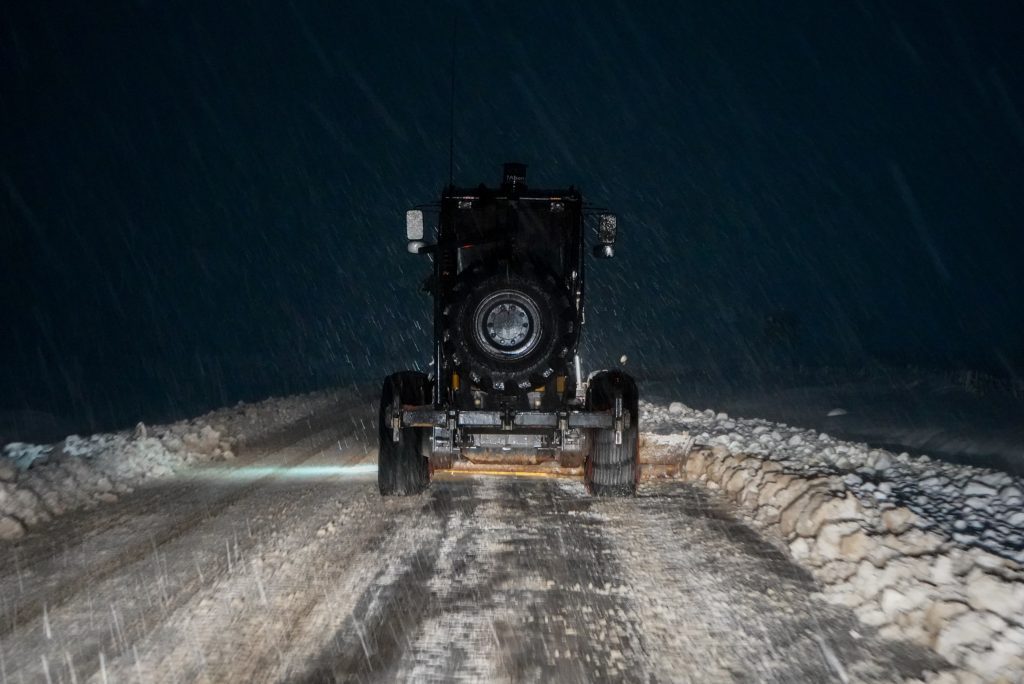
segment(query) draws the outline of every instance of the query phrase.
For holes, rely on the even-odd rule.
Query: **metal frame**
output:
[[[451,429],[464,428],[496,428],[509,431],[515,428],[536,429],[556,428],[561,429],[590,428],[611,428],[616,426],[616,419],[612,411],[565,410],[552,412],[504,410],[439,410],[430,405],[401,409],[400,427],[443,427]]]

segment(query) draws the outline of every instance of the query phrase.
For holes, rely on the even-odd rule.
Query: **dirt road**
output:
[[[494,477],[435,480],[426,495],[382,501],[375,488],[374,416],[367,401],[304,425],[231,463],[199,468],[135,492],[116,503],[61,518],[0,549],[0,682],[527,681],[895,681],[941,666],[920,648],[875,638],[848,613],[814,599],[814,580],[704,490],[677,482],[644,485],[634,500],[593,500],[577,481]]]

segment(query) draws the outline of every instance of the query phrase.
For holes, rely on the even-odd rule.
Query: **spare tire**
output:
[[[456,369],[473,383],[485,389],[520,394],[545,383],[557,369],[563,365],[572,348],[576,331],[574,310],[568,293],[552,273],[530,263],[518,264],[501,261],[476,266],[461,274],[453,292],[452,302],[444,311],[444,343]]]

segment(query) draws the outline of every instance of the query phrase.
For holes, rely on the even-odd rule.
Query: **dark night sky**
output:
[[[792,362],[765,328],[765,317],[787,311],[798,322],[794,356],[808,365],[854,366],[869,362],[963,365],[1018,375],[1024,367],[1024,7],[1020,2],[676,3],[641,10],[626,2],[514,3],[273,2],[4,3],[0,11],[0,315],[0,410],[49,410],[80,426],[102,427],[197,410],[227,402],[369,378],[427,359],[429,302],[415,290],[428,264],[404,252],[403,213],[407,206],[436,199],[446,177],[451,17],[459,13],[456,180],[495,183],[504,160],[526,161],[534,185],[580,185],[588,200],[617,209],[622,220],[620,259],[591,266],[588,356],[597,363],[627,354],[639,375],[686,364],[714,375]]]

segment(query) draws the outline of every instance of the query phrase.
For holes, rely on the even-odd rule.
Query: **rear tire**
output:
[[[522,394],[534,387],[545,385],[559,369],[564,368],[569,351],[574,346],[576,334],[575,309],[565,288],[553,274],[529,262],[517,264],[502,262],[481,264],[461,274],[455,286],[451,305],[444,310],[444,332],[446,349],[460,373],[481,388],[509,394]],[[508,345],[504,347],[488,333],[489,315],[504,307],[520,318],[513,317],[506,332]]]
[[[404,427],[399,429],[399,440],[394,442],[391,417],[405,405],[423,405],[429,402],[430,392],[429,379],[422,373],[411,371],[402,371],[386,377],[382,388],[379,419],[378,483],[381,496],[407,496],[421,493],[429,484],[430,474],[427,457],[422,451],[422,428]]]
[[[588,388],[587,399],[587,410],[598,411],[612,410],[620,399],[624,424],[620,444],[615,444],[615,428],[601,428],[593,430],[591,447],[584,473],[584,482],[589,492],[594,496],[627,497],[635,495],[640,474],[639,455],[639,427],[638,394],[635,382],[631,377],[618,371],[606,371],[593,377]]]

